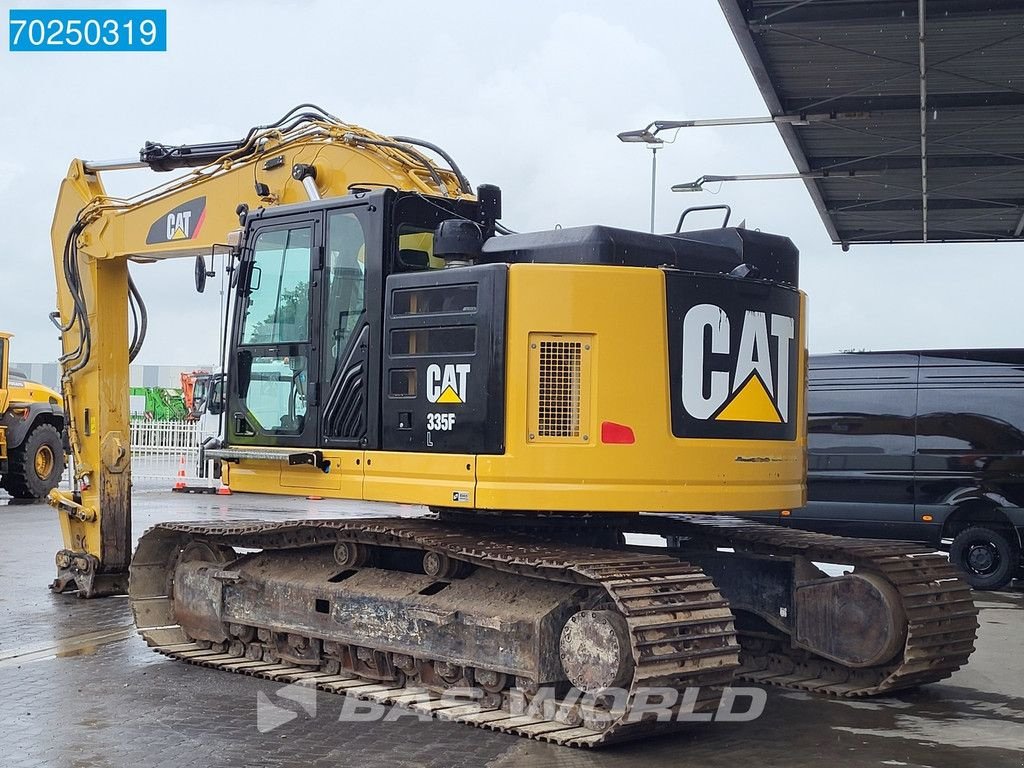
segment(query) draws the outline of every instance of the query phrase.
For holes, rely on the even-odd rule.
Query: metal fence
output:
[[[195,481],[200,477],[199,466],[200,445],[207,435],[203,433],[199,422],[189,421],[160,421],[132,419],[131,426],[132,475],[135,479],[174,480],[183,465],[186,481]]]

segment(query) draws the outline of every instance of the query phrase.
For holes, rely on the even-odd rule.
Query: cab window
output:
[[[287,229],[264,231],[258,235],[254,244],[253,265],[243,323],[242,344],[275,344],[285,342],[304,342],[309,340],[309,283],[312,231],[310,225]]]
[[[399,254],[399,266],[401,271],[412,271],[444,268],[444,261],[433,254],[433,243],[434,233],[430,230],[425,230],[409,224],[403,224],[398,228]]]
[[[327,289],[325,320],[326,369],[332,376],[365,312],[365,272],[366,242],[363,228],[359,219],[354,213],[336,212],[329,215],[328,224],[326,277]]]

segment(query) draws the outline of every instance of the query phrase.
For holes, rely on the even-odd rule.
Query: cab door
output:
[[[314,212],[272,219],[254,227],[249,236],[250,246],[240,266],[235,313],[233,348],[230,358],[227,435],[229,444],[247,446],[290,447],[316,447],[319,416],[319,359],[315,321],[319,299],[319,276],[322,269],[322,213]]]
[[[319,333],[321,340],[321,385],[323,406],[321,410],[321,444],[325,447],[341,449],[360,449],[375,445],[377,418],[369,418],[369,412],[378,413],[376,371],[379,364],[381,301],[381,221],[364,202],[347,202],[326,211],[326,230]]]

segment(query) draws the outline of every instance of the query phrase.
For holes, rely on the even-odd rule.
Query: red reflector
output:
[[[628,426],[613,422],[605,421],[601,425],[601,439],[603,443],[616,444],[631,444],[635,443],[635,437],[632,429]]]

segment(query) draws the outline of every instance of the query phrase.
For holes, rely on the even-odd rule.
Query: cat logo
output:
[[[793,317],[748,310],[744,311],[738,349],[734,357],[730,353],[730,318],[722,308],[712,304],[698,304],[689,309],[683,320],[682,400],[686,411],[694,418],[704,420],[780,423],[789,421],[790,349],[794,340],[795,322]],[[714,355],[731,355],[731,365],[724,369],[714,362]],[[772,363],[773,356],[776,362],[774,373]]]
[[[799,325],[800,299],[798,291],[783,286],[758,286],[756,290],[737,291],[737,283],[726,277],[687,277],[680,275],[669,280],[669,345],[672,394],[672,431],[676,437],[772,440],[796,439],[799,373],[798,356],[802,337]]]
[[[206,197],[204,196],[187,202],[175,208],[155,221],[150,229],[146,240],[146,244],[157,244],[182,240],[191,240],[197,237],[205,220]]]
[[[471,368],[469,362],[460,364],[445,364],[443,368],[437,364],[432,364],[427,367],[426,374],[426,393],[428,402],[442,404],[463,404],[467,398],[467,388],[468,378]]]

